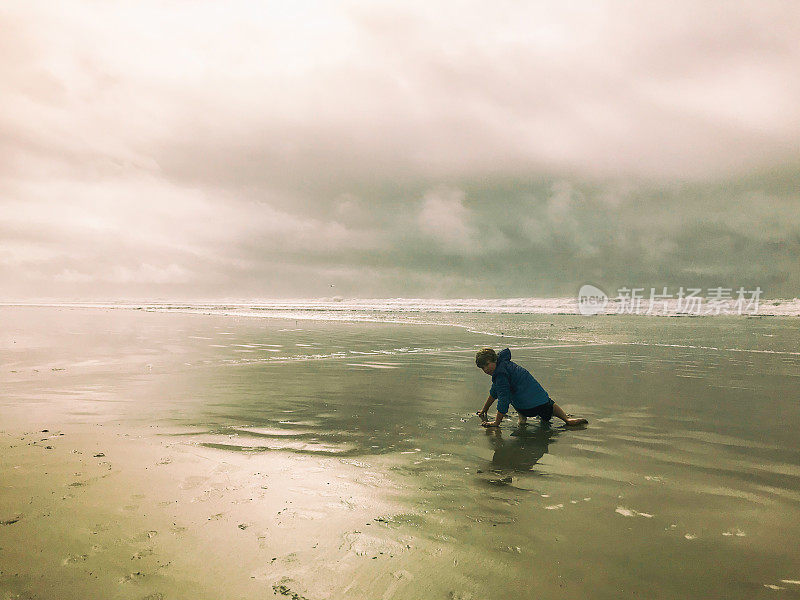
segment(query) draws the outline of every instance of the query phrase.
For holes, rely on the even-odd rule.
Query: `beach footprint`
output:
[[[151,548],[147,548],[140,551],[131,556],[131,560],[140,560],[145,557],[154,555],[154,550]]]
[[[139,570],[130,572],[118,580],[120,585],[126,585],[132,583],[136,583],[141,581],[163,569],[169,566],[172,562],[168,562],[164,563],[158,563],[149,571]]]
[[[179,485],[180,489],[185,490],[195,489],[201,486],[205,483],[211,478],[203,476],[189,476]]]
[[[64,566],[71,564],[81,563],[86,561],[90,557],[86,554],[75,555],[73,554],[69,554],[61,561],[61,565]]]
[[[158,536],[158,531],[154,530],[150,530],[143,532],[136,535],[132,538],[132,542],[136,543],[147,542]]]
[[[125,584],[142,580],[146,575],[141,571],[137,571],[133,572],[127,574],[119,579],[119,583],[124,585]]]

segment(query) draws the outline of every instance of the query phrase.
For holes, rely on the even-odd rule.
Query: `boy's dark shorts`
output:
[[[527,417],[540,417],[544,421],[550,421],[553,415],[553,407],[554,403],[551,398],[547,403],[527,409],[517,409],[518,414]]]

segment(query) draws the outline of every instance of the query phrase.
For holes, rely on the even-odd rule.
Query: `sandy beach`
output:
[[[10,0],[0,4],[0,355],[0,600],[800,600],[800,51],[798,2],[486,2]]]
[[[0,470],[0,593],[3,598],[344,598],[484,598],[511,595],[526,598],[787,598],[800,596],[800,562],[791,547],[800,533],[800,448],[797,441],[798,328],[792,318],[655,319],[545,315],[460,315],[463,326],[286,319],[105,309],[2,307]],[[566,411],[589,418],[587,428],[517,427],[511,418],[497,433],[481,429],[473,413],[485,399],[490,380],[472,364],[476,347],[512,347],[513,359],[528,367]]]

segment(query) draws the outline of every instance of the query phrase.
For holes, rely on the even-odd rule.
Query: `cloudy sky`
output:
[[[35,299],[345,297],[480,297],[573,296],[586,281],[614,291],[618,286],[762,286],[767,296],[800,296],[800,15],[796,2],[600,2],[283,2],[175,0],[4,0],[0,10],[0,300]]]

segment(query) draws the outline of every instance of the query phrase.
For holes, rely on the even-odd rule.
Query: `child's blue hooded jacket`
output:
[[[523,367],[511,361],[511,351],[507,348],[499,352],[495,370],[492,376],[492,386],[490,392],[490,396],[498,400],[497,407],[498,412],[505,414],[508,412],[509,404],[518,409],[529,409],[546,403],[550,401],[549,395],[533,376]]]

